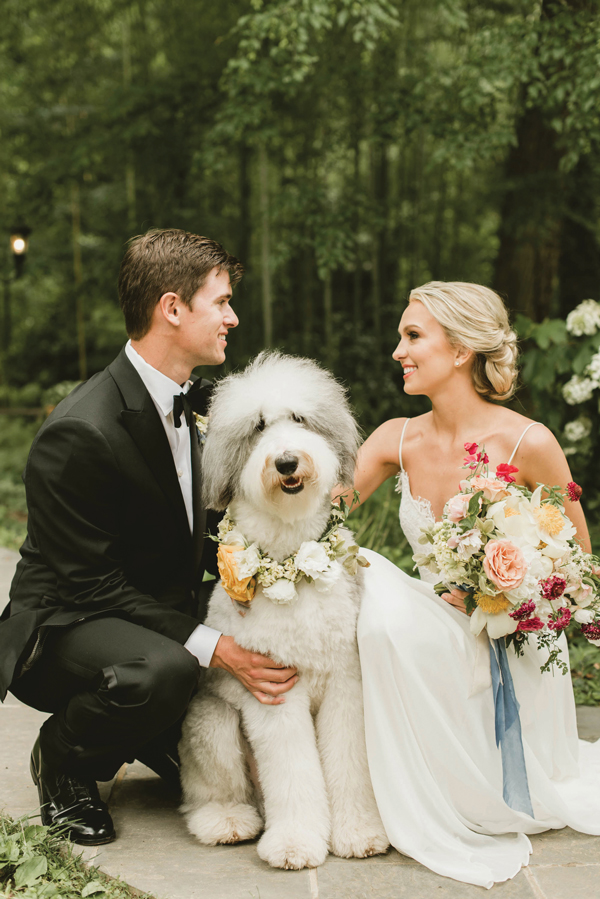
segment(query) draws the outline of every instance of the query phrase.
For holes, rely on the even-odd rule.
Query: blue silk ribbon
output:
[[[501,749],[503,776],[503,797],[508,806],[515,810],[534,817],[529,790],[523,747],[518,703],[508,661],[505,638],[494,640],[490,639],[490,661],[495,712],[495,727],[496,743]]]

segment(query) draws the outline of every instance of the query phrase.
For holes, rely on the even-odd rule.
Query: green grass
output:
[[[15,550],[19,548],[25,538],[27,517],[25,493],[22,477],[31,443],[42,421],[2,415],[0,419],[0,546]]]
[[[60,828],[50,828],[37,824],[32,824],[27,817],[14,820],[0,813],[0,898],[7,899],[48,899],[55,897],[62,899],[85,899],[90,896],[99,899],[132,899],[133,895],[140,897],[139,892],[133,891],[121,881],[109,878],[94,867],[85,865],[74,851],[74,845],[62,838]],[[144,894],[147,899],[153,899],[149,894]]]

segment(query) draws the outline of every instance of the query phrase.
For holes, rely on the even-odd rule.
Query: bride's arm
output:
[[[528,431],[514,460],[514,464],[519,468],[519,472],[527,487],[533,491],[540,482],[552,486],[559,485],[565,492],[567,484],[573,480],[569,466],[561,447],[557,440],[550,430],[545,427],[538,426]],[[565,498],[565,512],[576,528],[579,541],[585,551],[591,552],[591,544],[583,510],[580,502],[571,502]]]
[[[377,489],[383,482],[399,472],[399,445],[400,437],[406,418],[388,420],[373,432],[360,448],[355,469],[354,488],[360,495],[360,504],[364,503]],[[337,486],[332,492],[333,500],[342,495],[348,504],[352,504],[353,494],[353,489],[346,490]]]

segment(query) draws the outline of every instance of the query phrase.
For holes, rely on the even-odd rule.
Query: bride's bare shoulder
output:
[[[431,413],[426,414],[410,418],[405,417],[390,419],[381,424],[371,435],[367,442],[373,447],[377,447],[380,455],[390,460],[397,460],[401,439],[404,446],[422,438],[424,433],[427,429],[428,423]]]

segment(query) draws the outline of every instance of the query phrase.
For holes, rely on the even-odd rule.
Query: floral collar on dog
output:
[[[218,566],[223,588],[233,601],[248,606],[254,597],[259,583],[265,595],[276,604],[291,604],[297,597],[296,584],[304,578],[320,592],[329,592],[342,572],[342,566],[350,575],[355,575],[359,567],[369,567],[370,563],[359,553],[359,547],[355,544],[347,545],[340,529],[351,510],[341,497],[339,505],[333,503],[330,515],[324,531],[318,541],[304,541],[297,551],[280,563],[263,553],[257,543],[249,544],[238,529],[228,509],[218,527],[218,536],[210,538],[219,543],[218,554]],[[359,498],[355,492],[355,502]]]

